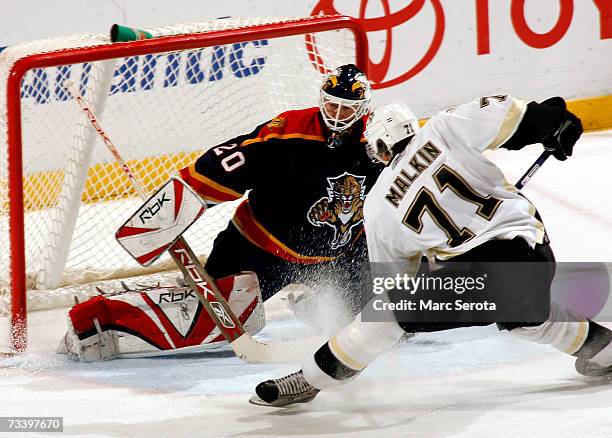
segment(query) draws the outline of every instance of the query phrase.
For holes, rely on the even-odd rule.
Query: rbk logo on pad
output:
[[[173,292],[167,292],[159,294],[158,304],[165,303],[171,303],[180,302],[188,299],[189,298],[196,300],[198,299],[193,290],[185,290],[187,291]]]
[[[161,197],[155,199],[153,204],[146,208],[140,213],[139,217],[143,225],[148,220],[152,219],[162,208],[163,203],[172,201],[166,197],[167,193],[163,192]]]

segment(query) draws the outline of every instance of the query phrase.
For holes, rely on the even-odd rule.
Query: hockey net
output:
[[[62,85],[67,78],[77,83],[82,95],[90,102],[102,125],[146,190],[150,193],[180,168],[192,162],[207,148],[251,129],[284,110],[316,106],[322,75],[338,65],[351,62],[363,65],[365,35],[352,19],[338,17],[226,19],[148,29],[153,39],[112,44],[108,35],[75,35],[17,45],[0,51],[0,248],[0,316],[2,320],[2,348],[24,349],[26,311],[70,305],[75,295],[82,299],[96,293],[96,286],[106,291],[120,288],[120,281],[140,283],[178,275],[168,255],[148,270],[139,266],[114,240],[115,231],[141,202],[126,177]],[[225,227],[236,203],[228,203],[210,208],[185,237],[204,262],[217,233]]]

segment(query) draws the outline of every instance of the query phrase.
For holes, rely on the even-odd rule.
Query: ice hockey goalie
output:
[[[67,354],[72,359],[84,361],[96,361],[120,358],[132,358],[200,352],[220,349],[228,345],[194,292],[189,287],[157,285],[96,296],[71,308],[68,314],[68,331],[60,343],[58,352]],[[237,275],[224,278],[216,281],[220,291],[242,323],[249,334],[255,334],[263,328],[265,321],[262,298],[257,277],[253,272],[242,272]]]

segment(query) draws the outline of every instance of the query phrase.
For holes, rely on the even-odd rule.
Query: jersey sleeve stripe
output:
[[[512,104],[508,110],[504,119],[501,124],[496,136],[487,149],[495,149],[506,142],[516,131],[521,121],[526,110],[526,104],[524,101],[517,99],[512,99]]]
[[[312,256],[308,256],[300,254],[285,245],[275,237],[260,223],[255,219],[247,199],[238,206],[232,221],[242,235],[253,244],[267,252],[277,256],[289,262],[304,264],[311,264],[334,260],[336,257]]]
[[[317,141],[325,141],[325,137],[314,135],[309,135],[297,133],[289,134],[283,134],[273,133],[267,135],[263,137],[258,137],[250,139],[243,141],[240,145],[241,147],[246,146],[250,144],[264,142],[270,139],[299,139]]]
[[[579,324],[578,330],[573,341],[570,345],[565,351],[566,353],[571,354],[576,353],[586,340],[588,334],[588,330],[589,322],[585,321],[580,321]]]
[[[329,345],[332,352],[336,357],[350,368],[354,370],[359,371],[365,369],[366,365],[363,364],[356,360],[347,353],[339,344],[336,336],[333,336],[329,341]]]
[[[195,168],[195,163],[187,167],[180,170],[180,177],[186,182],[204,199],[211,202],[218,203],[235,200],[241,198],[242,194],[219,184],[205,176],[198,173]]]
[[[546,232],[544,224],[539,220],[537,218],[537,210],[535,206],[526,198],[525,198],[529,203],[529,214],[534,217],[534,226],[536,229],[535,242],[539,244],[543,243],[545,239]]]

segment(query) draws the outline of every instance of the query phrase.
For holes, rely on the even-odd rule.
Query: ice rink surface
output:
[[[32,351],[24,356],[0,359],[1,416],[64,416],[64,436],[257,437],[261,436],[396,437],[612,437],[612,381],[587,380],[575,373],[572,358],[546,347],[531,344],[490,326],[419,335],[384,354],[354,381],[338,389],[320,394],[312,403],[279,410],[250,405],[247,401],[259,381],[299,369],[298,365],[248,365],[226,352],[171,358],[122,360],[89,364],[73,362],[53,352],[65,327],[65,309],[31,314]],[[585,134],[575,148],[575,156],[563,163],[550,159],[523,191],[542,212],[558,261],[612,261],[612,131]],[[267,302],[269,322],[261,337],[272,340],[299,338],[312,335],[309,329],[284,309],[281,300]],[[533,146],[519,152],[498,151],[489,155],[506,173],[509,181],[515,181],[540,153],[540,148]],[[329,321],[329,316],[320,322],[324,327]]]

